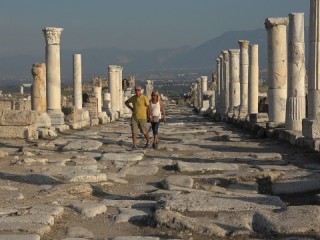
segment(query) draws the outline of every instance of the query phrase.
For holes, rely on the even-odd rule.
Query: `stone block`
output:
[[[48,115],[50,116],[52,125],[63,125],[65,123],[64,118],[64,113],[60,111],[52,111],[48,110]]]
[[[37,128],[43,128],[50,127],[51,125],[51,119],[49,115],[45,112],[44,113],[40,112],[37,112],[37,119],[36,124]]]
[[[249,117],[249,121],[253,123],[260,123],[267,122],[269,120],[268,115],[268,113],[257,113],[253,114],[250,114]]]
[[[320,138],[320,120],[311,120],[306,118],[302,120],[302,132],[303,136],[307,137],[308,138],[313,139]]]
[[[99,124],[99,119],[97,118],[95,119],[90,119],[90,126],[98,126]]]
[[[26,126],[31,125],[36,123],[37,119],[37,115],[36,111],[20,110],[0,110],[0,125],[5,126]]]
[[[37,139],[38,135],[37,129],[35,124],[28,126],[0,126],[0,138],[13,138],[32,139]]]

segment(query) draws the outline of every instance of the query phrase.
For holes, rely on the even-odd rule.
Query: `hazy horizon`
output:
[[[46,27],[59,27],[64,28],[62,35],[61,48],[76,50],[92,48],[117,48],[129,50],[151,50],[180,47],[185,45],[195,47],[228,31],[260,29],[264,27],[264,18],[269,17],[286,17],[291,12],[305,12],[305,24],[308,25],[309,17],[309,1],[293,0],[270,0],[266,1],[248,0],[163,0],[159,1],[141,0],[119,0],[115,1],[95,0],[91,1],[79,0],[71,0],[65,1],[61,0],[51,1],[31,0],[27,1],[11,0],[2,0],[0,4],[0,29],[1,33],[0,57],[22,54],[35,55],[43,55],[45,44],[42,29]]]

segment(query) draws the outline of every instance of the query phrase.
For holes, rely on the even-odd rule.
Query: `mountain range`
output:
[[[140,50],[136,51],[119,49],[120,48],[93,48],[76,51],[61,48],[61,64],[62,78],[71,80],[73,71],[72,64],[73,54],[78,53],[82,54],[82,68],[83,76],[90,76],[101,75],[106,76],[107,70],[107,65],[112,64],[119,65],[124,67],[124,75],[153,71],[153,72],[170,71],[204,70],[210,72],[215,69],[216,63],[216,59],[222,50],[238,48],[238,40],[243,39],[249,40],[252,43],[259,44],[259,60],[260,70],[267,69],[267,33],[265,29],[257,29],[246,31],[230,31],[225,33],[220,36],[207,41],[196,47],[192,48],[188,46],[182,46],[178,48],[166,49],[162,49],[151,51],[144,51]],[[28,76],[32,79],[31,72],[31,68],[33,63],[46,61],[44,56],[16,55],[18,56],[6,57],[0,58],[0,76],[15,76],[21,75]]]

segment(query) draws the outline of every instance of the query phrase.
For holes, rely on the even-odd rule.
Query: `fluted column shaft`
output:
[[[268,107],[269,113],[269,122],[272,122],[276,124],[285,123],[286,110],[287,90],[287,47],[286,26],[288,22],[288,18],[266,18],[265,23],[266,29],[268,33],[268,99],[269,103]]]
[[[248,89],[248,114],[254,114],[258,113],[259,89],[259,66],[258,49],[258,45],[256,44],[251,44],[249,48],[249,68]]]
[[[304,13],[290,13],[289,16],[289,26],[288,59],[288,84],[286,118],[286,129],[293,130],[302,131],[302,119],[305,118],[306,111],[305,90],[305,77],[306,73],[305,68],[305,55],[304,32]]]

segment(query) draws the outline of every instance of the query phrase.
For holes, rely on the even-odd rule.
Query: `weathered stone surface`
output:
[[[25,198],[24,197],[22,193],[18,192],[14,193],[0,193],[0,200],[5,201],[21,200]]]
[[[252,224],[255,231],[263,234],[270,237],[275,236],[305,235],[310,234],[318,237],[320,233],[320,206],[289,206],[285,211],[277,212],[264,211],[258,212],[254,214]]]
[[[10,235],[0,234],[0,240],[40,240],[40,236],[36,234],[32,234],[18,235]]]
[[[0,231],[5,232],[9,232],[7,231],[14,232],[19,232],[35,233],[41,235],[41,236],[47,233],[51,230],[50,226],[46,224],[42,224],[26,222],[14,222],[14,224],[11,222],[0,222]]]
[[[179,161],[177,163],[177,167],[180,172],[197,172],[216,171],[220,171],[237,170],[239,169],[239,165],[238,164],[234,164],[218,163],[220,162],[214,163],[195,163]]]
[[[253,153],[249,154],[249,156],[259,160],[274,160],[274,159],[278,160],[282,160],[282,155],[278,153]]]
[[[104,204],[91,202],[85,202],[81,203],[73,203],[69,206],[72,208],[83,215],[90,218],[96,217],[95,216],[106,212],[107,211],[107,207]]]
[[[229,195],[209,193],[197,192],[192,192],[187,194],[181,195],[174,195],[165,199],[160,203],[164,209],[183,212],[185,211],[192,212],[216,212],[227,211],[231,212],[244,211],[253,211],[263,209],[273,210],[278,209],[282,209],[287,206],[281,201],[279,197],[255,194],[247,195]]]
[[[156,201],[146,200],[117,200],[109,199],[105,199],[100,202],[108,207],[127,208],[152,208],[156,206]]]
[[[93,150],[97,149],[101,147],[103,143],[99,141],[95,140],[73,140],[68,144],[65,146],[64,146],[63,150],[67,151],[70,150],[88,150]]]
[[[64,208],[62,206],[50,205],[44,205],[40,206],[35,206],[29,209],[29,214],[36,215],[48,215],[58,217],[62,215],[64,211]]]
[[[67,234],[69,237],[78,238],[87,238],[91,239],[95,237],[94,236],[92,232],[85,228],[79,227],[69,227],[67,230]]]
[[[52,216],[42,215],[24,215],[22,216],[14,216],[4,217],[0,218],[0,223],[34,223],[43,224],[47,224],[52,226],[54,223],[54,219]]]
[[[320,178],[309,178],[305,179],[301,179],[297,180],[298,179],[293,180],[276,182],[277,183],[273,183],[272,188],[272,193],[276,195],[281,194],[294,194],[308,192],[319,190],[320,188],[319,182]]]
[[[122,169],[120,172],[120,173],[124,173],[129,175],[142,176],[148,176],[153,175],[157,173],[159,169],[157,166],[153,165],[149,166],[135,166],[127,168]]]
[[[153,214],[151,210],[147,208],[143,209],[141,208],[137,209],[121,208],[118,210],[120,211],[119,215],[116,216],[115,221],[115,222],[119,223],[124,222],[137,222],[146,220],[147,217]]]
[[[172,175],[167,177],[162,181],[162,185],[164,189],[171,190],[175,190],[177,186],[178,187],[191,188],[193,187],[193,182],[194,182],[192,178],[188,176],[176,175]]]
[[[134,162],[142,160],[144,153],[140,151],[133,151],[135,152],[123,153],[125,152],[113,153],[104,153],[100,160],[103,161],[132,161]]]
[[[33,139],[37,139],[37,131],[36,126],[34,123],[33,125],[23,126],[0,126],[0,138],[10,138]]]
[[[26,126],[35,124],[37,119],[37,112],[35,111],[21,110],[9,110],[1,109],[0,112],[0,125],[3,126]]]
[[[114,240],[160,240],[160,238],[156,237],[139,236],[125,236],[121,237],[122,236],[118,237],[115,237],[111,239]]]

